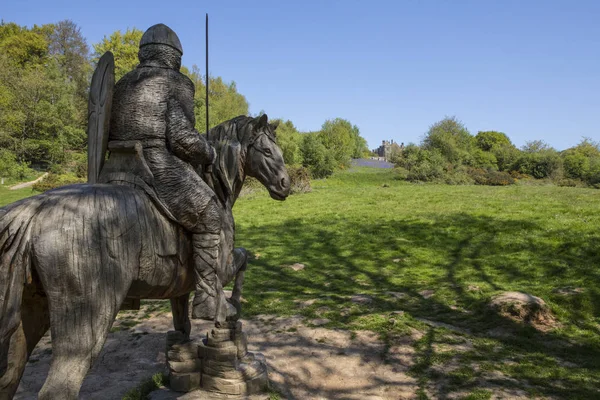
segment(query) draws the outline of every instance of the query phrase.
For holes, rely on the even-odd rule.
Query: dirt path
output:
[[[299,317],[284,318],[271,316],[260,316],[242,323],[249,336],[250,350],[262,352],[266,357],[269,367],[269,375],[276,390],[289,399],[367,399],[374,400],[415,398],[416,381],[405,373],[411,363],[412,347],[408,345],[387,352],[388,362],[383,362],[385,346],[373,333],[341,331],[307,327]],[[171,313],[158,313],[125,330],[111,333],[99,358],[88,374],[82,387],[80,399],[120,399],[129,390],[139,385],[141,381],[156,373],[165,371],[165,332],[171,329]],[[46,335],[34,351],[14,400],[35,399],[48,371],[51,357],[50,336]],[[152,392],[150,399],[171,399],[190,400],[199,397],[171,393],[167,389]],[[199,334],[210,329],[211,323],[193,321],[193,331]],[[139,317],[120,317],[115,326],[129,325]]]
[[[47,172],[45,173],[36,179],[32,181],[21,183],[13,186],[8,189],[12,190],[16,190],[25,188],[33,186],[33,185],[42,180],[49,174]]]

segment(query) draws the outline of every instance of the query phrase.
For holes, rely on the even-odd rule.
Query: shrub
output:
[[[399,180],[406,180],[408,176],[409,172],[406,168],[400,167],[396,167],[393,169],[394,179]]]
[[[329,176],[334,172],[336,165],[336,161],[332,155],[320,141],[316,134],[312,133],[304,135],[301,147],[303,166],[310,170],[312,178],[323,178]]]
[[[291,194],[300,193],[306,193],[311,191],[310,173],[306,167],[300,166],[288,166],[287,169],[290,179],[291,190]]]
[[[515,181],[509,173],[502,171],[488,171],[487,176],[488,181],[487,185],[496,186],[501,186],[510,185],[515,183]]]
[[[538,179],[550,177],[555,177],[563,169],[562,160],[558,153],[554,150],[550,149],[537,152],[522,152],[515,164],[515,169],[522,173],[530,175]]]
[[[32,189],[40,192],[44,192],[55,188],[72,184],[85,183],[85,180],[74,175],[68,174],[58,175],[60,174],[49,173],[44,179],[40,181],[33,185]]]
[[[474,179],[470,176],[466,167],[461,166],[452,171],[445,174],[444,180],[446,184],[455,185],[469,185],[474,183]]]
[[[557,186],[564,187],[585,187],[586,185],[584,182],[579,179],[568,178],[565,178],[561,179],[556,182]]]
[[[503,186],[513,184],[515,183],[515,179],[508,172],[502,171],[486,170],[479,168],[474,168],[469,170],[469,174],[478,185]]]

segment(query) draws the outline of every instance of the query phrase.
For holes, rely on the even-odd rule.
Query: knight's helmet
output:
[[[141,48],[146,45],[153,44],[162,44],[167,45],[179,51],[183,55],[182,45],[176,33],[170,28],[164,24],[160,23],[150,27],[143,35],[140,41],[139,47]]]

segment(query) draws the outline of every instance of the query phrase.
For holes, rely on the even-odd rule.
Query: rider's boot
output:
[[[220,234],[215,234],[206,233],[204,234],[194,234],[192,237],[194,266],[196,282],[195,295],[193,301],[192,319],[196,319],[213,320],[217,322],[225,322],[227,318],[235,317],[236,309],[226,299],[221,282],[216,272],[219,261],[219,250]]]

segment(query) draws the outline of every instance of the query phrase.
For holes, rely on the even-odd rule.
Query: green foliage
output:
[[[422,145],[425,150],[432,150],[437,149],[447,161],[455,165],[463,163],[469,164],[471,150],[473,146],[474,139],[462,122],[454,117],[447,117],[442,120],[432,125],[424,138]]]
[[[496,157],[493,153],[479,149],[475,149],[472,153],[472,165],[477,168],[492,169],[498,170],[498,161]]]
[[[302,164],[302,154],[301,147],[303,138],[291,121],[287,120],[286,121],[278,120],[271,120],[271,123],[277,123],[278,125],[276,131],[277,142],[283,153],[284,160],[287,166]]]
[[[73,174],[64,174],[62,170],[58,170],[56,174],[51,172],[42,180],[33,185],[33,190],[39,192],[43,192],[57,188],[63,186],[74,184],[85,183],[86,180]]]
[[[485,151],[489,151],[495,147],[507,145],[513,145],[507,135],[501,132],[493,131],[479,131],[475,137],[476,144],[481,150]]]
[[[87,86],[87,78],[90,68],[87,62],[87,46],[76,25],[70,21],[62,21],[56,24],[37,26],[31,29],[10,24],[0,24],[0,48],[7,50],[0,53],[0,144],[3,148],[12,151],[19,163],[26,163],[43,167],[65,161],[67,151],[74,149],[80,150],[85,147],[85,129],[87,110],[86,90]]]
[[[0,178],[9,178],[17,176],[19,167],[19,163],[17,161],[15,154],[6,149],[0,149]]]
[[[327,120],[322,126],[321,130],[318,134],[318,138],[327,150],[332,156],[335,161],[337,168],[345,168],[349,166],[351,159],[356,152],[361,153],[360,149],[367,146],[362,146],[356,141],[360,137],[358,128],[354,126],[348,121],[340,118],[332,120]]]
[[[600,183],[600,144],[588,138],[584,138],[578,145],[563,152],[564,168],[566,177],[584,181],[591,185],[595,185]]]
[[[515,179],[507,172],[503,171],[487,170],[479,168],[473,168],[469,170],[469,174],[473,179],[476,184],[482,185],[499,186],[503,186],[510,185],[515,183]]]
[[[493,147],[491,152],[496,159],[498,168],[501,171],[510,171],[517,160],[519,156],[519,150],[511,144],[502,144],[497,146]]]
[[[308,169],[302,166],[292,166],[287,166],[287,171],[289,175],[290,179],[291,190],[291,194],[302,193],[306,193],[312,191],[310,180],[310,173]]]
[[[235,82],[225,83],[220,76],[216,78],[211,77],[209,83],[209,122],[210,128],[237,116],[248,114],[249,106],[245,97],[241,94],[237,92],[237,87]],[[196,121],[195,126],[199,132],[206,132],[206,86],[198,67],[194,65],[191,72],[183,66],[181,72],[185,74],[191,79],[195,86],[194,111]]]
[[[444,176],[448,162],[444,157],[439,149],[435,148],[431,150],[422,148],[413,144],[409,144],[397,159],[396,165],[408,171],[406,178],[409,181],[440,181]]]
[[[562,175],[563,162],[558,152],[553,149],[546,146],[540,146],[539,142],[521,153],[514,164],[513,168],[518,171],[525,174],[530,175],[537,179],[546,178],[553,178],[560,179]]]
[[[135,68],[138,64],[138,57],[139,43],[143,34],[141,30],[134,28],[130,29],[128,28],[124,34],[119,30],[112,33],[109,37],[104,36],[101,42],[93,45],[94,51],[94,63],[96,63],[105,52],[110,51],[113,53],[115,61],[115,80],[117,81],[124,75]]]
[[[13,23],[5,24],[3,21],[0,25],[0,52],[15,64],[21,68],[33,65],[40,65],[45,59],[48,53],[48,44],[43,36],[25,28],[19,27]]]
[[[302,163],[310,172],[313,178],[323,178],[332,175],[336,167],[336,161],[331,152],[327,149],[318,136],[318,133],[309,133],[303,135],[303,140],[301,145]]]

